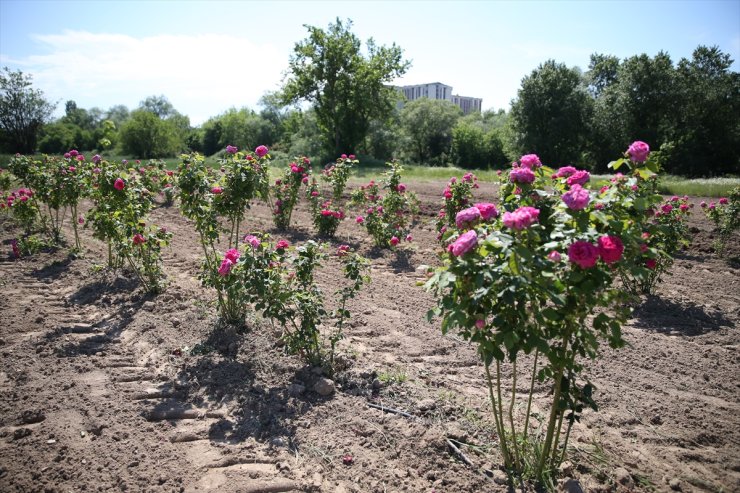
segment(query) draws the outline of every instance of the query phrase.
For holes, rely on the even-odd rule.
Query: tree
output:
[[[124,153],[139,158],[157,158],[173,156],[182,148],[183,143],[178,138],[178,131],[174,124],[168,121],[160,119],[156,114],[143,110],[136,110],[131,113],[131,117],[123,126],[120,131],[120,136]]]
[[[366,43],[367,55],[361,54],[361,42],[350,30],[352,24],[351,20],[344,23],[338,19],[325,30],[306,25],[310,36],[296,44],[289,61],[288,75],[281,92],[283,103],[287,105],[305,101],[313,104],[326,148],[336,154],[355,151],[365,138],[373,118],[383,121],[388,118],[395,105],[397,92],[387,84],[405,73],[411,63],[402,59],[402,49],[394,44],[389,47],[379,46],[371,39]]]
[[[676,88],[681,110],[674,113],[671,143],[672,151],[666,159],[667,172],[694,175],[713,175],[740,172],[740,86],[740,73],[729,71],[733,61],[728,54],[723,53],[716,47],[699,46],[694,52],[691,59],[681,59],[676,70]]]
[[[427,98],[420,98],[406,104],[400,114],[401,123],[407,142],[406,150],[415,162],[422,164],[445,165],[450,152],[450,147],[452,139],[452,129],[462,115],[462,110],[456,105],[449,101],[443,100],[434,100]]]
[[[514,133],[515,147],[519,154],[535,153],[542,159],[543,163],[554,166],[580,163],[587,136],[586,126],[589,121],[592,108],[592,100],[586,90],[579,70],[549,60],[525,77],[511,108],[511,126]]]
[[[177,112],[174,107],[164,95],[158,96],[150,96],[139,103],[139,109],[145,110],[155,114],[161,119],[166,119],[178,113]]]
[[[42,91],[32,87],[32,76],[23,74],[20,70],[11,72],[6,66],[0,74],[0,134],[9,151],[30,154],[35,151],[39,132],[44,123],[48,121],[56,106],[46,100]]]
[[[508,161],[503,149],[502,137],[500,128],[492,128],[486,132],[481,125],[462,120],[453,128],[451,149],[452,163],[456,166],[463,168],[503,168]]]

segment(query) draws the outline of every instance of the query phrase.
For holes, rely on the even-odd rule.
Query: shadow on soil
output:
[[[70,304],[80,306],[94,304],[115,305],[118,317],[103,320],[93,325],[88,326],[84,324],[56,330],[47,334],[46,341],[53,342],[70,333],[80,334],[81,338],[63,344],[54,351],[61,357],[76,357],[82,355],[93,355],[106,350],[109,345],[117,343],[120,336],[135,318],[136,313],[141,309],[144,303],[153,297],[143,296],[137,293],[131,294],[138,288],[138,283],[135,279],[119,276],[112,280],[107,279],[97,280],[82,286],[68,298]]]
[[[275,340],[264,333],[253,332],[242,338],[229,333],[224,327],[217,327],[197,349],[200,354],[189,360],[181,369],[176,378],[187,390],[185,400],[169,400],[144,411],[144,415],[149,419],[176,416],[184,410],[210,409],[214,412],[205,416],[219,419],[209,427],[207,438],[213,441],[229,443],[239,443],[251,438],[275,448],[288,447],[296,450],[299,445],[295,441],[296,421],[315,405],[319,405],[326,399],[308,391],[319,377],[307,368],[301,368],[299,361],[294,358],[286,358],[280,349],[275,347]],[[238,355],[234,351],[235,339],[227,340],[234,335],[238,344]],[[222,415],[223,409],[228,409],[228,414]]]
[[[705,334],[719,329],[723,327],[731,327],[734,323],[719,310],[708,311],[705,307],[690,304],[681,304],[655,296],[648,296],[644,302],[634,310],[635,327],[673,335],[694,336]]]

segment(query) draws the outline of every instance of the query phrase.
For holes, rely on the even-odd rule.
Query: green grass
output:
[[[677,195],[681,196],[685,195],[697,197],[718,197],[727,196],[733,188],[740,186],[740,178],[734,177],[708,178],[696,178],[692,179],[673,175],[661,175],[660,178],[658,188],[659,193],[667,195]],[[600,175],[592,174],[589,185],[591,189],[597,189],[608,183],[612,175]]]

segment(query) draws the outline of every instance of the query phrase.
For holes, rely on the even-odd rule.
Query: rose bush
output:
[[[401,238],[408,238],[409,231],[418,213],[418,201],[414,193],[407,190],[401,182],[402,165],[394,161],[387,163],[389,169],[385,172],[382,187],[373,181],[352,192],[352,204],[360,209],[361,213],[355,222],[365,228],[372,238],[375,245],[382,248],[395,247],[399,243]],[[381,196],[381,187],[386,194]]]
[[[454,330],[462,337],[476,344],[483,363],[504,466],[511,475],[546,481],[564,457],[571,428],[586,407],[597,409],[593,397],[594,387],[583,374],[582,358],[596,358],[602,340],[616,348],[624,345],[620,327],[628,314],[626,293],[615,284],[632,246],[641,243],[641,220],[656,201],[651,186],[652,171],[639,146],[634,146],[638,159],[631,161],[632,175],[596,194],[583,187],[590,178],[587,172],[566,166],[556,171],[542,165],[536,155],[523,156],[501,180],[497,213],[485,219],[469,209],[458,214],[458,221],[449,224],[442,238],[447,245],[442,267],[431,273],[425,287],[437,296],[437,306],[429,312],[429,318],[441,317],[443,333]],[[550,382],[551,398],[547,417],[537,433],[530,428],[534,384],[537,380]],[[522,370],[518,365],[523,354],[531,354],[527,395],[517,398],[517,381]],[[504,396],[501,365],[511,366],[512,381],[508,395]]]

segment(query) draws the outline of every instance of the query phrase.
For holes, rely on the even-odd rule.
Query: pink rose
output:
[[[337,249],[337,255],[341,257],[345,256],[350,250],[350,249],[349,245],[343,244],[344,245],[340,245]]]
[[[76,150],[73,149],[68,152],[69,156],[74,157],[78,156],[79,154],[80,153]]]
[[[719,204],[723,205],[727,205],[729,202],[727,198],[725,197],[723,197],[719,199]]]
[[[276,247],[275,245],[276,250],[283,250],[289,247],[289,242],[286,240],[282,239],[277,242]]]
[[[397,236],[393,236],[390,240],[389,242],[391,246],[395,247],[400,241]]]
[[[225,258],[229,260],[234,264],[235,264],[240,257],[240,253],[237,249],[233,248],[228,250],[225,254]]]
[[[482,319],[477,319],[475,322],[475,327],[480,330],[482,330],[485,326],[485,321]]]
[[[565,166],[560,168],[559,168],[557,172],[554,176],[560,178],[566,178],[577,172],[577,169],[571,166]]]
[[[487,221],[493,218],[497,218],[499,214],[497,209],[494,204],[490,203],[478,203],[473,206],[478,209],[483,220]]]
[[[548,254],[547,258],[551,261],[557,263],[561,261],[561,255],[558,251],[554,250]]]
[[[673,206],[670,204],[664,204],[661,208],[661,209],[665,214],[669,214],[673,210]]]
[[[532,169],[521,167],[523,168],[513,168],[510,173],[510,180],[515,183],[520,183],[527,184],[532,183],[535,179],[535,174],[530,170]]]
[[[466,253],[476,246],[478,241],[477,234],[474,230],[470,230],[462,235],[450,245],[449,245],[448,249],[454,256],[458,256],[462,255]]]
[[[590,175],[587,171],[579,170],[572,174],[566,181],[569,186],[573,186],[574,184],[583,185],[590,180]]]
[[[648,269],[653,270],[656,268],[657,264],[657,260],[652,258],[645,260],[645,264]]]
[[[568,256],[570,261],[578,265],[582,268],[589,268],[595,265],[599,257],[599,251],[597,247],[586,241],[579,240],[571,244],[568,249]]]
[[[631,160],[637,162],[644,162],[647,158],[650,151],[648,144],[644,142],[640,141],[635,141],[628,148],[627,152],[630,156]]]
[[[577,184],[574,184],[568,192],[564,193],[561,198],[566,204],[569,209],[576,210],[582,210],[590,203],[590,195],[588,191]]]
[[[146,240],[142,234],[138,233],[133,236],[133,243],[134,245],[138,245],[142,244],[146,242]]]
[[[464,209],[457,213],[455,220],[455,222],[458,228],[461,229],[467,225],[469,225],[481,218],[480,210],[476,207],[469,207],[471,208]]]
[[[266,146],[262,145],[260,145],[255,149],[255,153],[260,158],[265,156],[269,151],[269,150]]]
[[[124,189],[125,187],[125,183],[123,179],[119,178],[117,178],[114,183],[114,185],[113,185],[115,189],[120,191]]]
[[[226,152],[230,154],[236,154],[238,150],[238,148],[234,146],[230,145],[227,145],[226,148]]]
[[[356,221],[357,224],[361,224],[364,223],[364,218],[361,216],[357,216]]]
[[[620,260],[624,251],[624,246],[620,238],[616,236],[606,235],[608,236],[603,236],[598,239],[598,250],[600,256],[605,263],[610,264]]]
[[[231,269],[233,262],[227,258],[224,258],[218,270],[218,274],[223,277],[227,276],[229,273]]]
[[[71,156],[69,152],[63,154],[65,155],[63,156],[65,159],[69,159]]]
[[[527,228],[538,221],[538,217],[540,212],[539,209],[527,206],[519,208],[513,212],[504,212],[502,220],[505,226],[511,229],[518,230],[522,230]]]
[[[707,206],[707,205],[706,201],[702,201],[701,200],[700,205],[702,208],[706,208]]]
[[[406,185],[402,183],[400,183],[397,187],[397,191],[400,193],[402,193],[406,191]]]
[[[542,166],[542,165],[538,156],[534,154],[529,154],[521,157],[520,160],[521,167],[526,168],[536,168]]]
[[[218,186],[215,186],[211,188],[211,193],[216,194],[221,194],[223,191],[222,187]]]
[[[84,224],[84,220],[83,216],[79,216],[78,219],[78,224]]]
[[[92,159],[93,163],[98,164],[102,159],[100,155],[97,154],[92,157]]]
[[[249,244],[252,248],[256,248],[260,246],[260,241],[256,236],[252,235],[246,235],[243,239],[244,243],[245,243]]]
[[[406,235],[405,239],[407,242],[412,242],[413,240],[413,236],[411,234],[407,234],[407,237]]]

